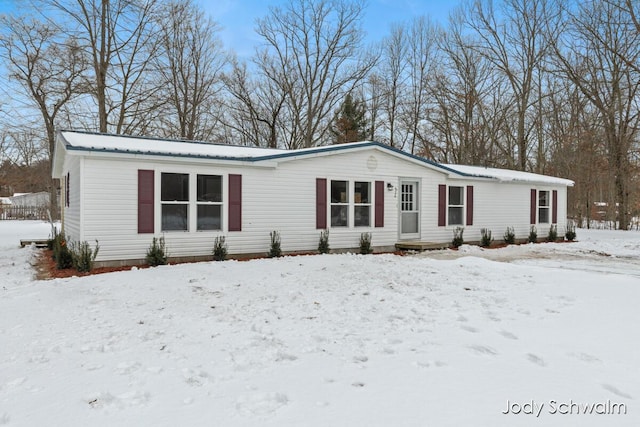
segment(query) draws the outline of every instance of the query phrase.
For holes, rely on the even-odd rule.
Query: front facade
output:
[[[63,228],[69,240],[100,243],[97,261],[105,264],[142,263],[153,238],[164,236],[170,258],[190,259],[210,257],[215,237],[225,235],[230,255],[265,254],[269,248],[271,231],[280,231],[284,252],[311,251],[317,249],[320,230],[330,230],[329,244],[332,250],[357,249],[361,233],[371,233],[373,246],[380,250],[392,250],[400,241],[451,242],[454,228],[463,226],[465,241],[480,241],[480,228],[491,228],[495,237],[502,236],[507,227],[514,227],[517,238],[526,238],[533,223],[544,236],[553,223],[563,235],[566,224],[566,192],[572,181],[531,174],[476,168],[439,165],[375,142],[366,142],[290,151],[138,138],[75,132],[59,132],[54,157],[54,177],[62,179]]]

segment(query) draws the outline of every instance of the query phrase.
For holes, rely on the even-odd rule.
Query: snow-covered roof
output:
[[[209,143],[192,141],[149,138],[67,131],[62,131],[61,134],[66,142],[68,148],[98,151],[124,152],[142,154],[176,155],[202,157],[233,158],[245,158],[249,159],[282,153],[285,150]]]
[[[493,179],[502,182],[526,182],[572,186],[574,181],[537,174],[501,169],[454,165],[444,165],[403,151],[375,141],[366,141],[327,146],[290,150],[217,144],[203,142],[117,135],[72,131],[59,131],[59,142],[69,151],[84,151],[144,155],[152,155],[255,162],[292,159],[304,156],[373,147],[440,171],[454,177]],[[60,161],[58,153],[54,153],[54,164]]]
[[[11,205],[12,203],[12,202],[9,198],[5,197],[0,197],[0,205]]]
[[[291,150],[240,146],[183,140],[176,140],[72,131],[60,131],[58,141],[69,151],[84,151],[141,155],[152,155],[238,161],[261,162],[259,161],[294,159],[303,156],[324,154],[350,150],[374,147],[448,173],[458,173],[440,164],[424,158],[410,154],[396,148],[374,141],[365,141],[326,146],[321,146]],[[54,152],[54,165],[58,161]]]
[[[574,182],[570,180],[551,176],[526,172],[504,169],[482,167],[478,166],[456,165],[448,164],[447,167],[468,176],[474,177],[494,179],[503,182],[527,182],[543,184],[548,184],[568,186],[573,186]]]

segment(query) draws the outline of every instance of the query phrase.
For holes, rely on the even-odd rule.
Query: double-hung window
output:
[[[189,175],[178,173],[161,173],[161,215],[162,231],[188,231],[189,203]]]
[[[548,224],[550,221],[550,191],[538,191],[538,222],[541,223]]]
[[[222,190],[222,176],[216,175],[197,175],[197,230],[222,230],[222,203],[223,199]]]
[[[463,225],[464,203],[464,187],[460,186],[449,186],[448,191],[448,225]]]
[[[354,226],[359,227],[370,227],[371,209],[371,184],[368,182],[362,182],[356,181],[354,184]]]
[[[349,197],[348,199],[349,191],[349,182],[345,181],[331,180],[330,196],[331,204],[330,208],[331,214],[331,227],[348,227],[349,223]]]

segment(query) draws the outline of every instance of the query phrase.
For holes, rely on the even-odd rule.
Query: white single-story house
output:
[[[491,230],[498,241],[508,227],[513,227],[519,240],[528,237],[531,225],[535,225],[540,236],[546,236],[551,225],[557,225],[558,234],[563,236],[566,225],[567,188],[573,181],[538,174],[470,166],[442,165],[377,142],[369,141],[295,150],[284,150],[69,131],[59,131],[53,161],[53,177],[61,179],[62,225],[69,241],[99,241],[100,250],[96,261],[101,265],[143,263],[153,237],[164,237],[170,258],[179,259],[205,259],[211,256],[215,237],[225,236],[230,255],[263,255],[269,251],[271,230],[280,232],[283,252],[303,252],[317,250],[321,230],[328,230],[331,250],[358,250],[361,233],[371,233],[374,250],[393,250],[398,242],[451,242],[455,228],[464,227],[464,241],[479,241],[482,227]]]

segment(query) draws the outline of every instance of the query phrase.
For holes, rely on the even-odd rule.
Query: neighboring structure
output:
[[[31,219],[47,220],[50,219],[49,211],[50,207],[50,194],[47,192],[39,192],[35,193],[16,193],[7,199],[10,201],[10,206],[2,208],[3,214],[0,218],[3,219],[16,219],[20,220]]]
[[[38,192],[34,193],[16,193],[9,198],[14,206],[22,206],[35,207],[48,208],[50,203],[50,193],[46,192]]]
[[[170,257],[188,259],[210,257],[215,236],[225,235],[230,255],[265,254],[269,248],[271,230],[281,233],[283,252],[312,251],[317,249],[320,229],[329,229],[331,250],[358,248],[361,232],[371,232],[373,246],[379,250],[392,250],[399,241],[450,242],[456,227],[464,227],[465,241],[479,241],[481,228],[489,228],[498,240],[508,227],[514,227],[517,238],[527,238],[531,225],[537,226],[539,236],[546,236],[550,226],[556,223],[559,235],[565,234],[567,189],[573,181],[530,173],[466,166],[441,165],[376,142],[363,142],[310,148],[290,151],[66,131],[58,132],[54,155],[53,176],[60,179],[63,226],[69,240],[100,242],[98,260],[103,264],[142,263],[153,237],[165,236]]]
[[[9,218],[9,211],[12,205],[11,199],[7,197],[0,197],[0,220],[10,219]]]

